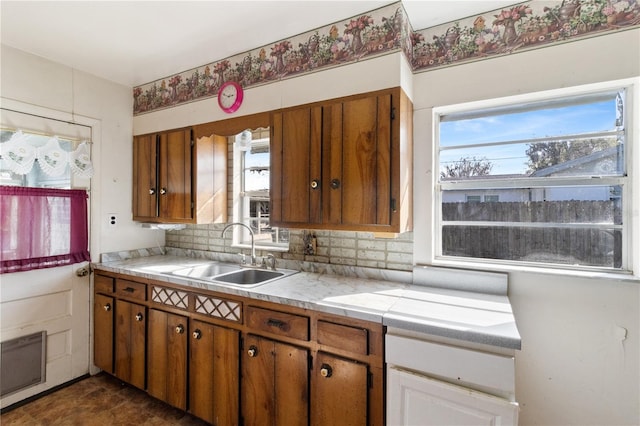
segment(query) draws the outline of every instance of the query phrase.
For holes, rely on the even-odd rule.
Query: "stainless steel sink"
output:
[[[241,270],[213,277],[213,281],[242,285],[251,285],[264,283],[264,282],[285,276],[284,272],[259,269],[241,269]]]
[[[176,275],[186,277],[200,279],[210,279],[215,276],[238,270],[241,268],[237,265],[220,263],[210,263],[201,265],[185,268],[170,272],[172,275]]]
[[[270,270],[251,267],[241,267],[240,265],[215,261],[209,263],[185,267],[165,273],[171,275],[198,280],[245,287],[257,286],[295,273],[298,271],[285,269],[275,270]]]

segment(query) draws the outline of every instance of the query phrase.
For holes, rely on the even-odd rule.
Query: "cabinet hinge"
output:
[[[239,343],[241,352],[243,349],[244,351],[244,338],[242,337],[240,337],[240,341]]]
[[[308,356],[308,362],[309,370],[313,370],[313,357],[310,353]]]
[[[393,198],[391,200],[391,206],[390,204],[391,210],[393,213],[397,212],[396,200],[397,199]]]
[[[391,110],[391,120],[394,120],[395,118],[396,113],[395,112],[395,107],[392,107]]]
[[[369,388],[373,388],[373,374],[370,372],[368,372],[367,383]]]

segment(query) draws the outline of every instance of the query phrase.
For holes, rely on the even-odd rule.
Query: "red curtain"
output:
[[[90,260],[88,245],[87,195],[86,190],[74,190],[5,186],[0,186],[0,215],[1,219],[0,240],[0,273],[15,272],[66,265]]]

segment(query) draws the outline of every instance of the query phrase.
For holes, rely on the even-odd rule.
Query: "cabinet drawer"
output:
[[[139,300],[144,301],[146,300],[146,285],[142,283],[127,280],[123,279],[117,279],[116,282],[115,291],[117,296]]]
[[[94,279],[94,291],[97,293],[113,293],[114,283],[114,278],[97,274],[95,274]]]
[[[262,331],[306,341],[309,341],[309,318],[303,316],[254,307],[247,307],[247,325],[257,331]]]
[[[341,349],[349,351],[357,354],[368,355],[368,329],[337,324],[319,319],[317,326],[317,338],[319,344]]]

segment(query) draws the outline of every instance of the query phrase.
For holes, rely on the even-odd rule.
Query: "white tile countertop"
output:
[[[300,272],[250,288],[171,275],[177,269],[209,263],[209,259],[167,255],[148,256],[106,261],[95,265],[95,269],[125,274],[233,295],[309,309],[376,322],[395,328],[453,339],[511,349],[520,349],[520,338],[505,289],[504,293],[491,291],[487,294],[480,292],[446,288],[440,283],[433,287],[424,285],[424,279],[417,280],[420,284],[402,283],[385,279],[375,279],[310,272]],[[425,271],[419,271],[418,275],[425,277]]]

